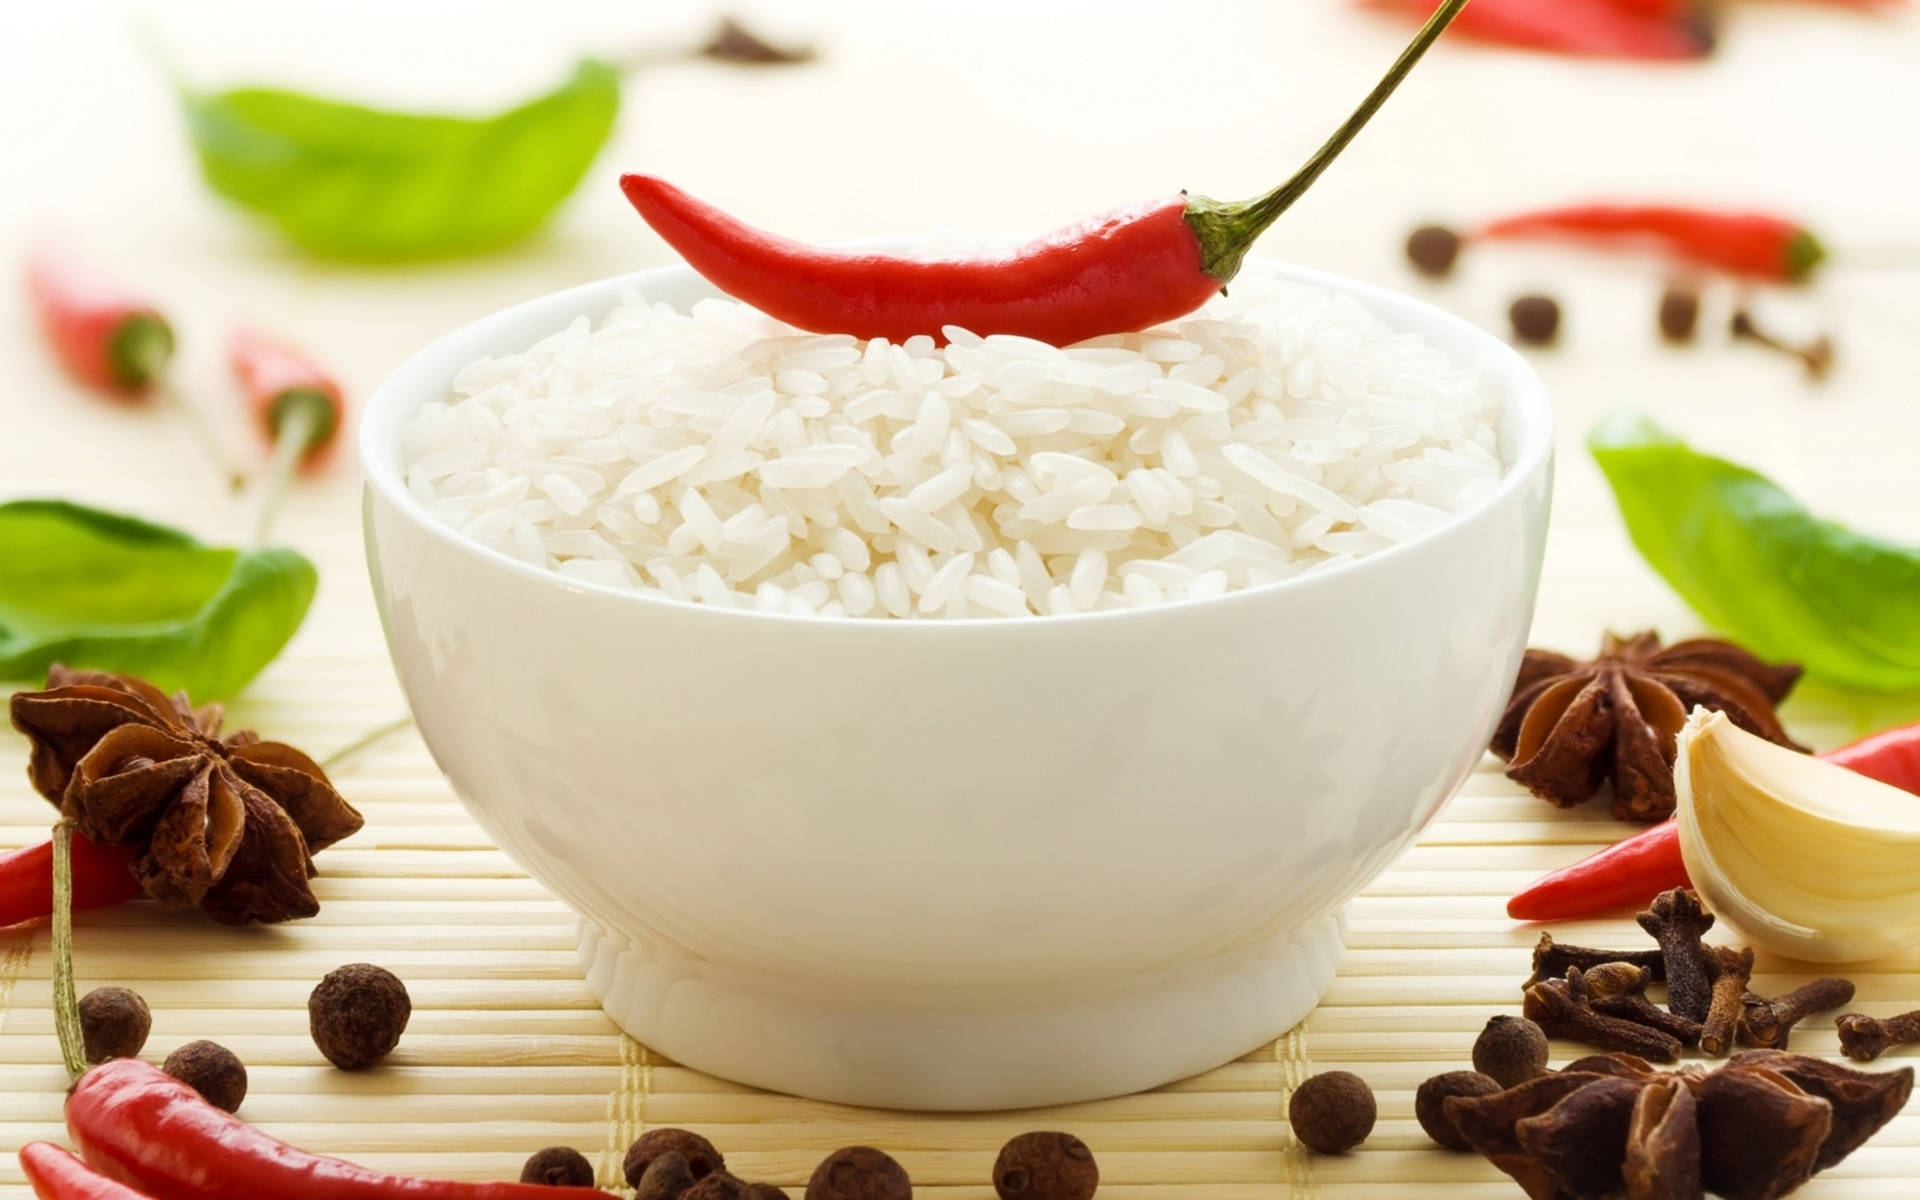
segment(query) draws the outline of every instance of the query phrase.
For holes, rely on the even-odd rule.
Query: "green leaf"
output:
[[[1849,687],[1880,691],[1920,688],[1920,550],[1857,533],[1811,514],[1771,480],[1746,467],[1696,451],[1637,414],[1621,414],[1602,420],[1589,435],[1589,447],[1611,485],[1633,543],[1649,563],[1704,619],[1766,657],[1799,662],[1812,674]]]
[[[168,691],[184,689],[198,702],[233,696],[276,656],[299,627],[315,592],[317,574],[307,559],[284,547],[250,551],[206,546],[185,533],[130,517],[60,501],[24,500],[0,505],[0,678],[39,681],[52,663],[136,675]]]
[[[575,188],[609,136],[620,101],[620,76],[609,64],[584,58],[559,88],[512,109],[482,118],[392,112],[275,89],[249,88],[213,93],[184,91],[181,96],[190,135],[207,182],[218,194],[268,219],[297,244],[314,254],[349,259],[391,261],[451,256],[496,248],[534,231]]]

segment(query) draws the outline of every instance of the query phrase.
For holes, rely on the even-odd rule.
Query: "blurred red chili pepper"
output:
[[[337,1159],[308,1154],[275,1139],[207,1103],[192,1088],[138,1059],[113,1059],[84,1073],[67,1097],[66,1114],[69,1133],[89,1167],[160,1200],[573,1200],[606,1200],[605,1194],[594,1189],[519,1183],[443,1181],[389,1175]]]
[[[1710,33],[1685,7],[1642,0],[1473,0],[1455,23],[1460,35],[1483,41],[1578,56],[1615,57],[1666,61],[1696,59],[1709,53],[1714,46]],[[1420,15],[1433,9],[1433,0],[1361,0],[1369,6]],[[1660,7],[1673,11],[1645,11]]]
[[[1766,213],[1680,206],[1594,203],[1522,212],[1491,221],[1471,236],[1481,240],[1557,240],[1610,245],[1645,245],[1687,262],[1743,276],[1786,282],[1803,281],[1826,257],[1826,250],[1814,233],[1790,219]]]
[[[120,847],[96,845],[76,833],[71,838],[74,909],[108,907],[140,896],[142,889],[134,877],[130,852]],[[48,842],[0,854],[0,928],[52,915],[52,844]]]
[[[1668,820],[1545,876],[1512,897],[1506,909],[1512,919],[1531,921],[1567,920],[1608,912],[1646,901],[1672,887],[1691,886],[1681,855],[1678,820]],[[1890,729],[1820,756],[1824,759],[1894,787],[1920,794],[1920,723]]]
[[[76,258],[51,245],[38,246],[30,254],[27,267],[28,289],[44,336],[64,368],[85,385],[121,400],[138,400],[147,397],[164,376],[176,345],[172,329],[156,307],[88,271]]]
[[[312,360],[284,345],[243,329],[235,331],[230,342],[230,366],[243,391],[251,415],[273,450],[257,531],[257,540],[265,541],[294,470],[313,471],[323,464],[344,426],[344,403],[339,385]]]
[[[92,1171],[66,1150],[45,1142],[32,1142],[22,1147],[18,1155],[23,1171],[38,1200],[148,1200],[143,1194]]]

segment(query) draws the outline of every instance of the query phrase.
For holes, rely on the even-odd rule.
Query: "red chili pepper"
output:
[[[1103,334],[1138,330],[1186,315],[1234,278],[1251,243],[1322,174],[1460,11],[1466,0],[1446,0],[1357,110],[1286,184],[1252,201],[1224,203],[1198,197],[1174,196],[1131,207],[1056,232],[1009,251],[929,260],[870,252],[815,248],[754,229],[657,178],[634,174],[622,176],[621,187],[638,212],[692,267],[724,292],[803,329],[901,341],[920,334],[942,339],[943,326],[959,326],[980,334],[1017,334],[1062,346]]]
[[[265,542],[294,471],[313,471],[324,463],[344,426],[344,403],[340,386],[312,360],[284,345],[242,329],[234,332],[230,342],[230,367],[243,390],[249,410],[273,451],[255,540]]]
[[[141,1193],[93,1172],[66,1150],[45,1142],[32,1142],[20,1148],[19,1158],[24,1174],[39,1200],[150,1200]]]
[[[1506,909],[1510,918],[1529,921],[1566,920],[1589,916],[1644,902],[1673,887],[1691,886],[1681,855],[1678,821],[1670,820],[1625,839],[1536,881],[1511,899]],[[1821,756],[1826,760],[1895,787],[1920,795],[1920,722],[1882,732]]]
[[[1668,61],[1696,59],[1710,53],[1714,43],[1707,29],[1678,6],[1643,0],[1476,0],[1457,22],[1461,35],[1478,40],[1569,55]],[[1417,14],[1431,9],[1433,0],[1363,0],[1372,6]]]
[[[163,378],[176,345],[172,329],[156,307],[89,272],[79,261],[45,244],[29,254],[27,272],[29,292],[44,335],[64,369],[90,387],[124,401],[145,398]]]
[[[72,837],[73,907],[79,909],[105,907],[129,901],[143,892],[133,874],[131,853],[121,847],[96,845],[76,833]],[[47,917],[52,913],[52,844],[48,842],[0,854],[0,927]]]
[[[1764,213],[1720,210],[1668,205],[1586,204],[1516,214],[1487,223],[1475,236],[1487,240],[1545,239],[1607,244],[1646,245],[1684,261],[1738,275],[1787,282],[1803,281],[1827,256],[1823,244],[1810,230],[1789,219]]]
[[[204,1101],[192,1088],[137,1059],[115,1059],[86,1072],[68,1095],[66,1112],[69,1134],[89,1166],[158,1200],[567,1200],[605,1200],[605,1194],[590,1188],[499,1182],[438,1181],[390,1175],[337,1159],[309,1154],[272,1138]]]

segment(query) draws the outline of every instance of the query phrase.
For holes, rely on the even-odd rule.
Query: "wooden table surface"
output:
[[[612,187],[617,170],[640,167],[674,178],[757,222],[817,240],[930,231],[1032,231],[1181,186],[1227,198],[1257,192],[1292,170],[1389,62],[1407,31],[1331,0],[906,4],[867,0],[746,6],[769,30],[820,44],[816,66],[759,73],[674,64],[632,77],[614,142],[552,227],[495,257],[414,267],[360,268],[303,260],[202,190],[158,58],[202,83],[263,80],[418,106],[489,107],[547,85],[579,52],[628,53],[696,36],[715,12],[699,5],[392,1],[273,6],[196,0],[145,9],[75,0],[11,15],[0,45],[0,263],[12,264],[40,230],[58,230],[164,302],[182,337],[181,385],[213,410],[227,439],[253,453],[220,359],[226,328],[239,318],[298,340],[334,365],[358,397],[432,336],[520,299],[668,259]],[[1698,198],[1796,213],[1842,249],[1920,242],[1920,13],[1868,17],[1810,2],[1732,3],[1719,56],[1708,65],[1660,67],[1572,62],[1461,46],[1441,49],[1324,181],[1262,244],[1260,252],[1413,290],[1494,329],[1519,291],[1551,291],[1567,311],[1564,344],[1534,355],[1561,414],[1559,476],[1534,641],[1584,655],[1607,628],[1692,632],[1698,623],[1634,555],[1581,440],[1607,407],[1635,405],[1705,446],[1768,471],[1821,513],[1920,543],[1920,270],[1835,270],[1809,289],[1755,296],[1764,315],[1791,334],[1832,333],[1840,359],[1826,383],[1721,335],[1732,295],[1710,291],[1699,347],[1666,348],[1652,330],[1662,277],[1654,265],[1514,249],[1471,255],[1444,286],[1414,280],[1399,253],[1410,225],[1586,196]],[[945,1196],[979,1197],[997,1140],[1030,1120],[885,1117],[759,1096],[679,1070],[616,1035],[577,981],[569,917],[483,841],[410,736],[358,761],[341,783],[371,816],[365,835],[326,855],[322,918],[297,929],[243,936],[138,908],[80,923],[81,976],[135,982],[156,1004],[155,1052],[191,1036],[221,1036],[257,1066],[247,1114],[306,1144],[401,1168],[499,1176],[551,1140],[614,1154],[638,1126],[679,1119],[728,1129],[752,1168],[788,1184],[850,1134],[892,1139],[918,1178]],[[1504,922],[1499,902],[1516,884],[1620,834],[1599,810],[1556,815],[1486,769],[1428,838],[1356,904],[1354,948],[1329,1006],[1277,1046],[1183,1088],[1067,1114],[1108,1162],[1109,1193],[1137,1197],[1509,1195],[1485,1164],[1426,1151],[1407,1107],[1414,1082],[1459,1062],[1484,1015],[1511,1003],[1531,933]],[[62,380],[33,336],[18,288],[0,289],[0,496],[62,495],[180,525],[216,541],[245,537],[254,497],[230,498],[165,413],[101,405]],[[241,721],[321,754],[401,712],[362,563],[351,462],[293,495],[279,533],[321,566],[321,589],[305,629],[235,708]],[[313,978],[355,957],[387,962],[412,980],[421,1009],[396,1068],[344,1082],[314,1057],[300,1009]],[[60,1132],[44,932],[18,931],[0,960],[0,1150]],[[1281,1115],[1288,1086],[1329,1063],[1357,1063],[1383,1091],[1383,1132],[1359,1155],[1314,1161],[1290,1147]],[[1822,746],[1920,712],[1920,698],[1863,698],[1808,685],[1785,711],[1795,733]],[[1805,1195],[1907,1196],[1920,1165],[1920,1112]],[[16,738],[0,743],[0,846],[41,838],[48,810],[25,788]],[[1862,1003],[1880,1013],[1920,1005],[1920,975],[1897,963],[1863,983]],[[11,1163],[0,1163],[0,1197],[26,1195]],[[1580,932],[1626,938],[1614,922]]]

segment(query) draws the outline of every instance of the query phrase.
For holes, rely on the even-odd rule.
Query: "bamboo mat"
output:
[[[1327,1002],[1299,1027],[1231,1064],[1151,1093],[1042,1112],[947,1117],[865,1111],[762,1093],[687,1070],[617,1033],[580,980],[573,917],[491,846],[453,798],[412,732],[392,737],[339,769],[337,783],[369,817],[364,832],[322,856],[319,918],[270,930],[237,931],[144,904],[79,916],[76,936],[81,990],[110,981],[139,989],[156,1013],[149,1058],[199,1036],[219,1039],[250,1065],[251,1089],[242,1114],[288,1141],[383,1168],[475,1178],[512,1178],[530,1151],[557,1142],[582,1148],[613,1187],[624,1148],[645,1127],[685,1124],[711,1136],[741,1175],[797,1186],[831,1148],[865,1141],[897,1155],[925,1195],[985,1200],[990,1163],[1005,1137],[1035,1127],[1066,1127],[1089,1141],[1103,1166],[1103,1195],[1128,1200],[1239,1200],[1256,1197],[1505,1197],[1519,1193],[1482,1160],[1432,1150],[1411,1115],[1413,1089],[1427,1076],[1464,1065],[1475,1033],[1492,1012],[1514,1011],[1535,930],[1505,920],[1500,905],[1513,887],[1623,832],[1594,813],[1559,813],[1517,792],[1488,761],[1422,842],[1352,904],[1350,946]],[[51,1021],[48,934],[39,927],[0,936],[0,1152],[36,1138],[60,1140],[63,1082]],[[295,653],[252,690],[237,717],[322,754],[400,708],[398,693],[380,659]],[[416,1009],[400,1049],[385,1068],[351,1076],[327,1067],[306,1035],[305,996],[324,971],[350,960],[378,961],[407,980]],[[1381,1123],[1360,1152],[1315,1158],[1292,1144],[1284,1117],[1290,1090],[1311,1074],[1336,1067],[1357,1071],[1378,1090]],[[1920,1109],[1804,1193],[1813,1197],[1910,1197],[1920,1168]],[[26,789],[17,739],[0,750],[0,841],[12,846],[42,837],[46,808]],[[1882,1013],[1920,1005],[1920,978],[1910,966],[1859,973],[1860,1006]],[[1619,920],[1565,926],[1571,940],[1640,945],[1631,923]],[[1833,1031],[1816,1021],[1796,1041],[1805,1052],[1836,1053]],[[0,1154],[0,1198],[27,1196],[11,1153]],[[1779,990],[1802,977],[1764,963],[1759,987]],[[1582,1053],[1559,1045],[1557,1062]]]

